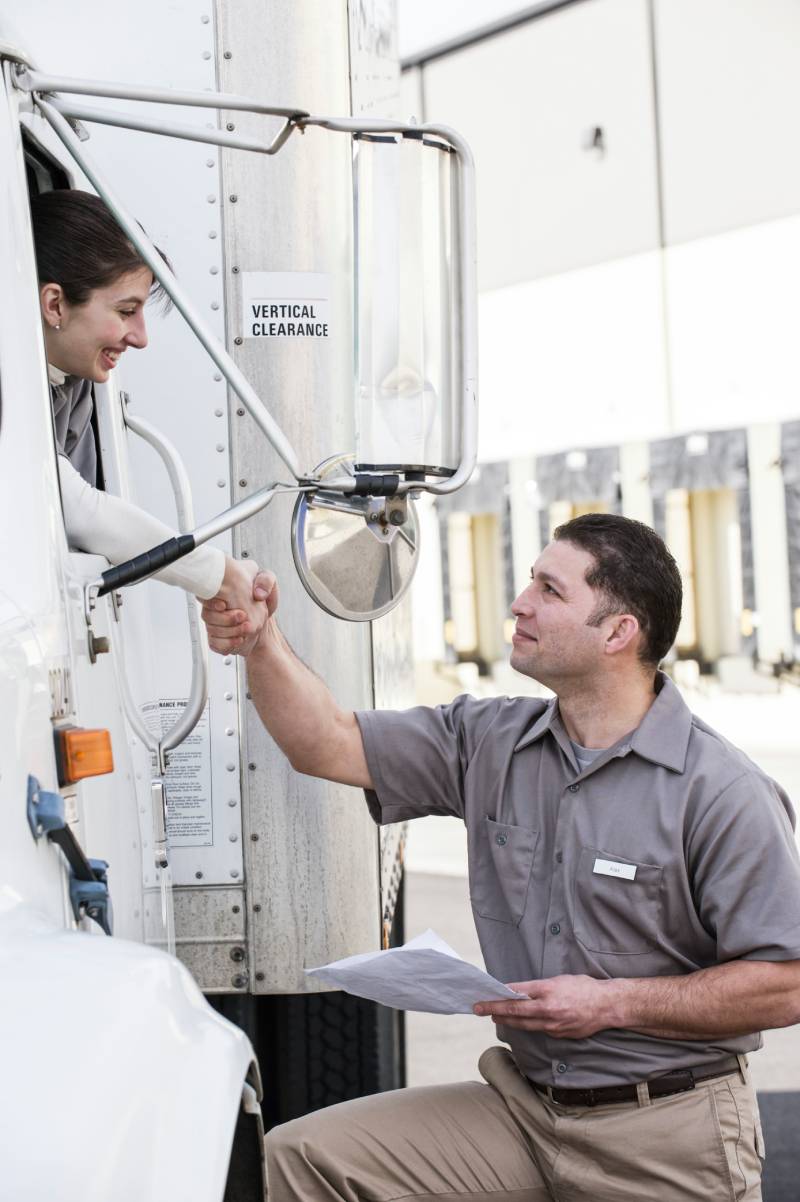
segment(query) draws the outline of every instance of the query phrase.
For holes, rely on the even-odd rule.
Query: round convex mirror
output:
[[[322,609],[336,617],[350,621],[368,621],[387,614],[402,598],[411,584],[419,556],[419,531],[414,502],[392,504],[392,500],[355,497],[336,492],[324,493],[324,486],[318,493],[300,495],[294,509],[291,533],[292,549],[297,570],[308,593]],[[318,476],[340,476],[351,471],[352,455],[328,460],[317,471]],[[385,505],[398,523],[379,518]]]

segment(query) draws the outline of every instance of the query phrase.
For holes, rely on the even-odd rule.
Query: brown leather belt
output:
[[[699,1083],[739,1071],[739,1063],[736,1057],[730,1057],[695,1069],[676,1070],[647,1080],[648,1092],[652,1099],[693,1090]],[[548,1096],[550,1100],[562,1105],[591,1106],[610,1104],[637,1100],[637,1084],[632,1084],[585,1089],[566,1089],[547,1086],[531,1081],[534,1088],[540,1093]]]

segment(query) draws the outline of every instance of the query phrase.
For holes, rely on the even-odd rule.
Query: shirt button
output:
[[[558,923],[551,924],[549,929],[551,934],[555,936],[559,934],[561,929]]]
[[[562,1062],[557,1065],[557,1073],[562,1074],[568,1071],[568,1065]]]
[[[504,833],[498,833],[495,840],[498,846],[505,846],[508,840],[508,835]]]
[[[558,863],[562,863],[563,861],[563,854],[560,850],[556,854],[555,858]]]
[[[568,786],[569,791],[572,793],[577,793],[580,788],[580,783],[575,783]]]

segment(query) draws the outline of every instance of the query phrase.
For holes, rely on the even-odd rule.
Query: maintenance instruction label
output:
[[[192,733],[169,756],[169,765],[165,778],[167,805],[167,832],[169,845],[173,847],[213,846],[210,741],[210,713],[208,701],[199,720]],[[149,730],[159,737],[163,737],[183,711],[186,703],[184,699],[163,699],[142,705],[143,718]]]
[[[250,338],[313,340],[326,339],[330,336],[331,278],[328,274],[305,272],[243,272],[242,280],[243,337]]]

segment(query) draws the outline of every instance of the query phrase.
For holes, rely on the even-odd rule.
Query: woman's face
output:
[[[98,382],[105,382],[119,358],[129,347],[142,348],[147,345],[144,310],[154,278],[148,268],[143,267],[120,276],[112,284],[92,291],[87,301],[77,306],[67,303],[60,285],[43,284],[40,294],[48,362],[65,373]]]

